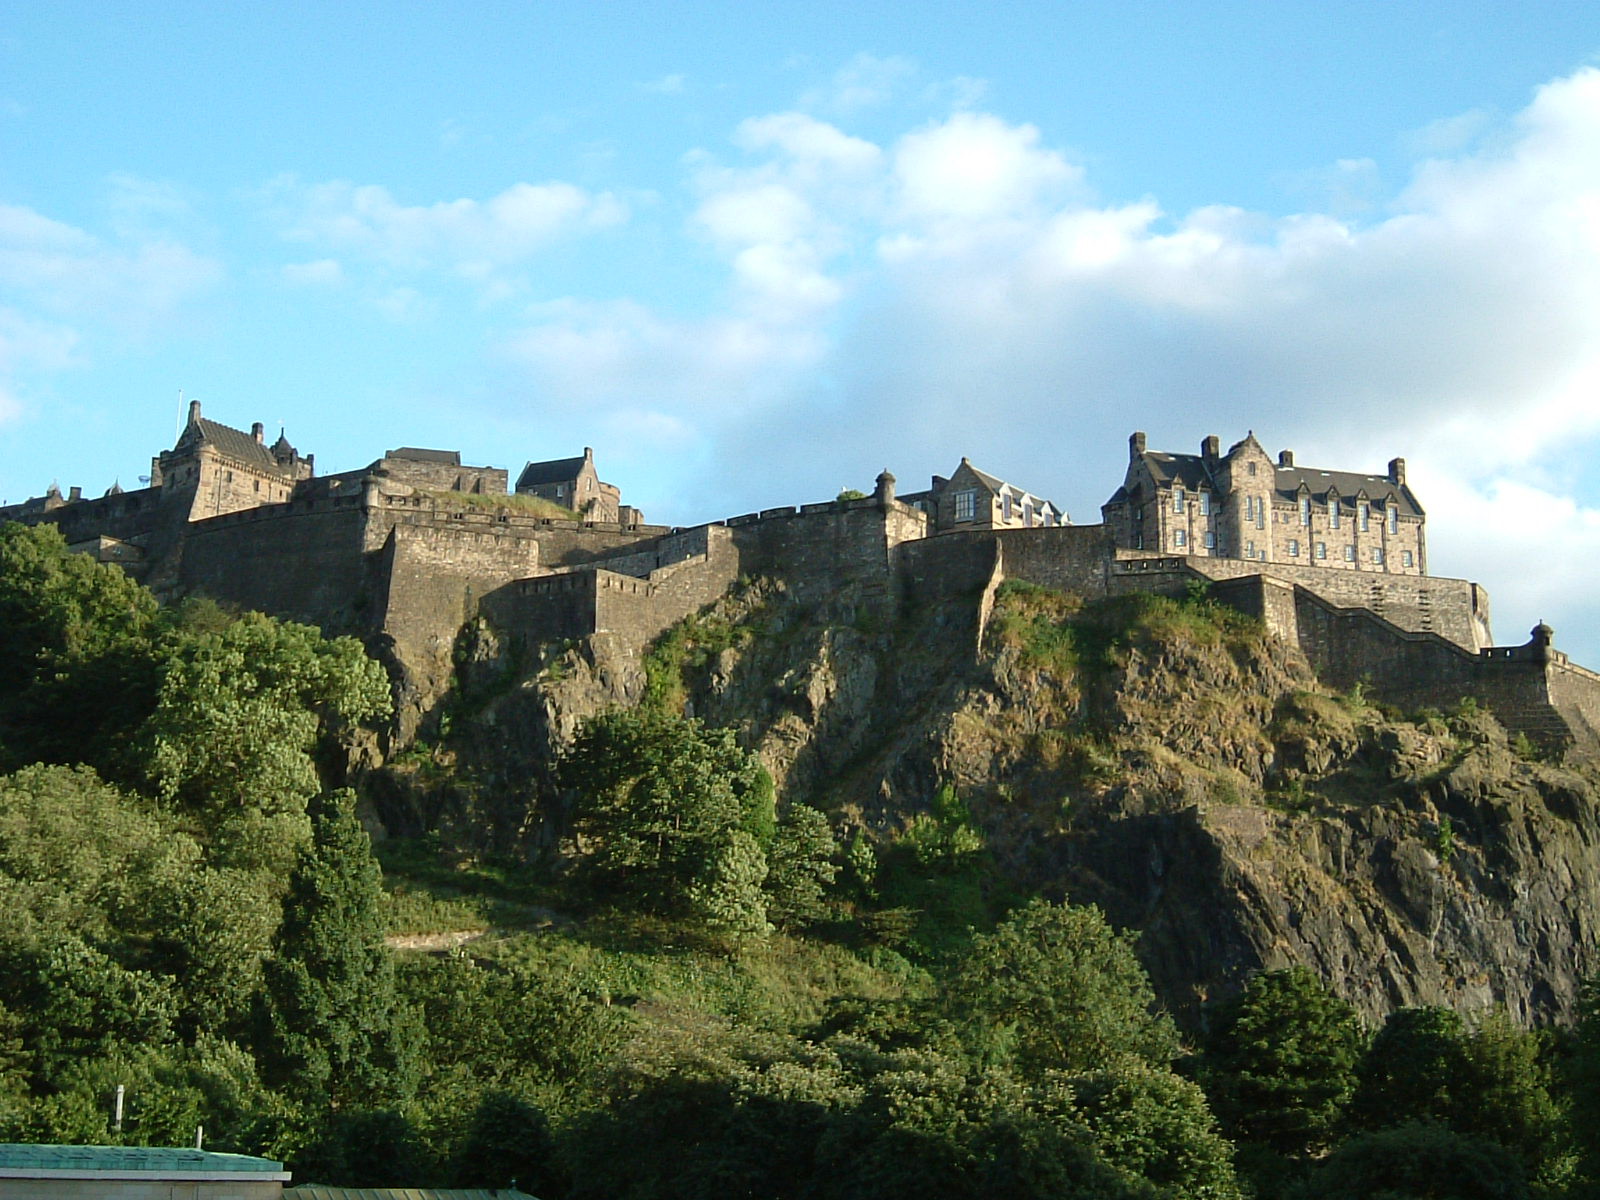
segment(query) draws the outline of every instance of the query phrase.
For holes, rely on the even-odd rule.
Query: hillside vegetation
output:
[[[758,579],[666,634],[642,663],[604,644],[525,645],[480,622],[462,630],[456,687],[420,741],[373,767],[390,701],[385,675],[354,641],[198,602],[164,610],[114,569],[68,554],[53,531],[0,526],[0,841],[0,1136],[9,1141],[188,1143],[203,1123],[209,1147],[286,1157],[298,1179],[358,1186],[509,1185],[549,1197],[701,1195],[1142,1197],[1578,1195],[1600,1177],[1584,1131],[1600,1112],[1600,995],[1583,989],[1594,901],[1592,780],[1536,758],[1475,710],[1400,715],[1324,689],[1256,624],[1197,595],[1084,605],[1073,596],[1007,584],[980,628],[980,606],[916,610],[847,594],[817,606]],[[109,1128],[109,1095],[120,1084],[129,1098],[122,1130]]]

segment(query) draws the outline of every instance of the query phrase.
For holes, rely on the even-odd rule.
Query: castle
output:
[[[1475,697],[1510,727],[1551,750],[1586,757],[1600,756],[1600,676],[1570,662],[1542,624],[1523,645],[1492,645],[1488,596],[1475,582],[1427,575],[1424,511],[1406,484],[1403,459],[1378,476],[1298,467],[1287,450],[1274,462],[1251,434],[1223,455],[1216,437],[1205,438],[1199,456],[1154,452],[1134,433],[1125,480],[1102,508],[1102,524],[1074,526],[1056,505],[963,461],[949,478],[935,476],[928,491],[900,495],[886,470],[871,495],[768,510],[686,528],[651,525],[597,474],[593,454],[526,464],[512,489],[505,469],[465,465],[456,451],[400,447],[358,470],[320,476],[283,434],[269,447],[259,423],[248,433],[206,419],[195,402],[177,443],[153,459],[149,488],[87,498],[76,488],[0,509],[0,520],[55,523],[72,548],[120,565],[163,597],[198,594],[360,637],[390,665],[399,701],[399,739],[411,738],[450,683],[458,635],[474,619],[531,642],[600,637],[618,655],[637,658],[665,628],[720,598],[741,578],[774,577],[801,599],[862,605],[977,604],[979,637],[998,584],[1013,578],[1100,598],[1142,591],[1180,595],[1202,580],[1217,598],[1260,617],[1336,688],[1364,683],[1379,697],[1412,709]]]

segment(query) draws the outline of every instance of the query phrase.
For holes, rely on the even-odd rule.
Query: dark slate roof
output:
[[[1276,492],[1281,500],[1294,501],[1303,482],[1317,503],[1324,503],[1331,487],[1347,502],[1364,489],[1369,499],[1378,500],[1393,493],[1399,496],[1401,513],[1411,516],[1422,516],[1424,511],[1406,486],[1392,484],[1386,475],[1372,475],[1295,466],[1291,467],[1274,467]],[[1176,485],[1195,491],[1203,486],[1217,491],[1219,486],[1202,456],[1146,451],[1143,458],[1158,486]],[[1107,503],[1113,503],[1126,498],[1125,489],[1120,488]]]
[[[201,1173],[282,1174],[282,1162],[264,1158],[183,1148],[123,1146],[97,1146],[0,1143],[0,1170],[14,1176],[17,1172],[46,1171],[153,1172],[190,1175]]]
[[[440,464],[451,466],[461,466],[460,452],[408,447],[401,447],[387,452],[384,457],[409,461]]]
[[[576,479],[586,461],[584,455],[572,458],[527,463],[516,484],[517,489],[529,486],[568,482]]]
[[[1298,466],[1274,468],[1276,493],[1282,500],[1293,501],[1298,497],[1300,486],[1304,484],[1313,500],[1325,504],[1330,490],[1336,490],[1341,499],[1348,503],[1360,492],[1364,491],[1369,500],[1381,500],[1393,494],[1399,497],[1399,510],[1404,515],[1419,517],[1424,513],[1407,486],[1392,483],[1386,475],[1371,475],[1339,471],[1329,471]]]
[[[1143,456],[1158,486],[1175,483],[1187,489],[1198,489],[1203,486],[1214,490],[1217,486],[1203,458],[1197,455],[1175,454],[1147,450]]]
[[[177,448],[186,448],[201,442],[209,444],[222,453],[241,461],[275,469],[277,463],[271,452],[250,434],[201,417],[190,423],[177,443]]]

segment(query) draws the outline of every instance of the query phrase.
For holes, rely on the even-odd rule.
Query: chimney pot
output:
[[[255,422],[252,426],[252,434],[254,441],[258,444],[262,444],[264,439],[264,425],[260,422]]]

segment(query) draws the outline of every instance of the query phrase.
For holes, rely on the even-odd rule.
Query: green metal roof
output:
[[[303,1185],[293,1188],[286,1188],[283,1193],[285,1200],[535,1200],[535,1198],[515,1189],[360,1188],[352,1188],[324,1185]]]
[[[0,1171],[106,1171],[127,1172],[277,1174],[283,1171],[283,1163],[264,1158],[183,1148],[158,1147],[55,1145],[0,1143]]]

